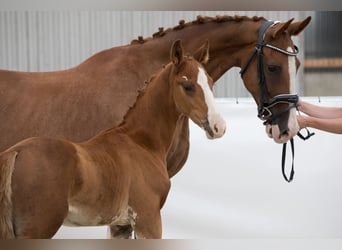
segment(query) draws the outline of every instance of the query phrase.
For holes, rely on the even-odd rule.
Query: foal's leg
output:
[[[135,228],[135,234],[137,239],[161,239],[162,235],[162,225],[160,212],[159,210],[157,211],[148,211],[146,216],[139,216],[139,213],[138,215],[137,222]]]
[[[12,196],[14,211],[13,215],[14,217],[14,230],[17,238],[52,238],[61,226],[68,212],[67,198],[62,191],[64,185],[59,186],[39,185],[45,181],[36,179],[33,184],[33,182],[29,184],[21,176],[21,181],[16,181],[16,184],[13,190],[13,196]],[[26,176],[27,179],[34,178],[29,176],[28,172]]]
[[[108,234],[109,238],[122,239],[132,239],[133,233],[133,229],[131,225],[113,225],[108,227]]]
[[[73,178],[73,171],[75,164],[75,157],[73,157],[73,152],[68,145],[55,141],[39,139],[27,141],[18,151],[16,160],[12,177],[12,194],[14,230],[16,237],[21,238],[50,238],[55,234],[62,224],[68,212],[68,198]]]
[[[157,195],[151,194],[145,196],[143,200],[139,199],[138,201],[140,201],[135,208],[136,216],[135,222],[134,226],[135,238],[140,239],[161,239],[162,235],[162,224],[160,211],[167,196],[161,198],[161,196]],[[167,191],[169,187],[168,184]]]
[[[52,238],[61,226],[68,212],[68,206],[65,198],[60,196],[57,190],[47,188],[37,185],[35,189],[30,188],[25,190],[20,184],[18,187],[13,190],[13,197],[14,217],[13,221],[15,234],[17,238]]]

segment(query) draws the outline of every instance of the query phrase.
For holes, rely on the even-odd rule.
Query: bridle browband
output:
[[[271,98],[265,98],[267,92],[267,86],[265,81],[265,77],[263,68],[262,49],[265,47],[269,48],[289,56],[296,56],[299,52],[298,48],[294,45],[294,52],[288,51],[270,44],[265,43],[264,39],[266,30],[270,27],[280,22],[273,21],[266,21],[261,27],[258,34],[258,41],[254,51],[248,59],[244,66],[241,67],[240,74],[242,78],[243,75],[255,57],[256,57],[257,61],[257,70],[258,78],[259,94],[258,117],[264,121],[264,125],[269,124],[275,124],[275,121],[279,116],[293,108],[296,108],[299,99],[298,95],[294,94],[283,94],[275,96]],[[285,174],[286,143],[283,144],[282,157],[282,173],[284,178],[287,182],[291,182],[293,178],[294,174],[294,139],[292,138],[290,139],[292,154],[292,167],[289,178]],[[274,106],[283,103],[288,104],[288,107],[282,110],[275,113],[271,111]],[[311,137],[315,133],[310,133],[308,129],[306,128],[307,134],[306,136],[301,135],[298,131],[297,135],[302,139],[305,140]]]

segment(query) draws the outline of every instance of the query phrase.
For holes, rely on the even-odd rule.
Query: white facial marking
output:
[[[199,67],[199,70],[197,80],[198,83],[201,87],[203,91],[206,103],[208,108],[208,119],[210,126],[212,129],[214,133],[214,138],[217,138],[222,136],[225,132],[226,126],[225,121],[221,116],[216,106],[212,90],[210,89],[208,81],[208,78],[203,68]]]
[[[290,82],[290,93],[292,94],[296,93],[296,57],[294,56],[288,56],[288,63]],[[289,132],[289,136],[294,137],[292,136],[296,135],[299,130],[299,126],[297,120],[296,113],[296,109],[294,108],[290,110],[290,111],[288,123]],[[289,46],[288,51],[293,52],[294,52],[292,48],[290,47]]]
[[[288,56],[288,65],[290,81],[290,94],[294,94],[296,91],[295,81],[296,79],[296,57],[294,56]],[[292,52],[294,52],[292,48],[290,46],[287,50],[287,51]]]
[[[296,116],[296,111],[294,108],[289,111],[288,128],[288,135],[285,135],[281,137],[279,137],[280,132],[279,129],[278,125],[267,125],[266,128],[266,132],[270,138],[271,136],[275,142],[280,143],[285,143],[291,138],[296,135],[299,130],[299,127]],[[290,94],[294,94],[296,91],[295,85],[296,75],[296,60],[295,56],[288,56],[288,65],[290,84]],[[294,52],[292,48],[290,46],[287,50],[287,51],[292,52]]]
[[[214,97],[212,92],[210,88],[208,83],[208,79],[203,69],[204,68],[199,68],[198,77],[197,76],[198,83],[201,87],[204,93],[205,100],[207,104],[208,108],[208,116],[212,115],[213,114],[218,114],[218,112],[214,101]]]

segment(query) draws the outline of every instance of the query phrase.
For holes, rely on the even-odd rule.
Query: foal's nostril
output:
[[[214,128],[214,129],[217,134],[219,130],[216,124],[215,123]]]

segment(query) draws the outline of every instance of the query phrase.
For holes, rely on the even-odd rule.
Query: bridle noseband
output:
[[[275,121],[279,116],[293,108],[296,108],[299,99],[298,95],[294,94],[283,94],[275,96],[271,98],[267,97],[266,96],[268,92],[263,68],[263,55],[262,51],[264,47],[266,47],[274,50],[289,56],[296,56],[299,52],[298,48],[294,45],[294,52],[288,51],[270,44],[265,43],[264,39],[266,30],[270,27],[280,22],[272,21],[266,21],[261,27],[259,31],[258,37],[258,41],[255,49],[243,67],[241,67],[240,75],[243,76],[243,75],[254,58],[255,56],[257,60],[257,72],[258,76],[259,95],[258,116],[263,122],[264,120],[264,125],[269,124],[275,124]],[[282,172],[283,176],[287,182],[291,182],[293,178],[294,174],[294,141],[292,137],[290,140],[291,144],[292,154],[292,167],[289,179],[285,173],[286,142],[283,144],[282,159]],[[284,109],[275,113],[271,111],[273,107],[282,103],[288,104],[288,107]],[[302,136],[298,131],[298,135],[301,139],[305,140],[311,137],[315,133],[310,133],[306,127],[307,134],[308,133],[306,137]]]

